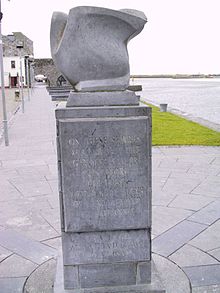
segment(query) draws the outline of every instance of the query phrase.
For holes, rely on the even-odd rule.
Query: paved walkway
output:
[[[0,293],[15,293],[22,292],[25,282],[34,270],[56,256],[56,252],[60,244],[59,206],[58,202],[54,111],[55,105],[51,101],[44,87],[37,87],[30,101],[25,103],[25,114],[17,113],[9,130],[10,146],[6,148],[3,143],[0,147],[0,285]],[[189,279],[191,284],[193,293],[212,292],[220,292],[220,147],[158,147],[153,149],[153,251],[178,265]],[[172,285],[167,284],[167,293],[190,292],[183,289],[176,289],[181,286],[187,288],[182,283],[174,279]],[[52,290],[43,288],[41,292],[48,293]]]

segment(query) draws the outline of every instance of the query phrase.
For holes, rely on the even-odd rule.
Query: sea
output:
[[[141,93],[141,99],[145,100],[154,104],[158,105],[162,103],[167,103],[170,108],[176,109],[191,116],[201,118],[220,125],[220,78],[201,78],[183,79],[161,78],[135,78],[130,81],[131,84],[141,84],[143,90]]]

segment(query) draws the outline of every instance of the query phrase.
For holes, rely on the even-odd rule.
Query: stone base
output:
[[[91,106],[89,107],[102,106],[122,106],[139,105],[139,96],[135,95],[135,93],[131,91],[125,90],[127,91],[97,92],[78,92],[70,91],[69,97],[68,98],[66,107],[86,107]]]
[[[119,286],[114,286],[98,287],[94,288],[74,289],[68,290],[64,288],[63,266],[63,260],[62,253],[60,253],[58,257],[57,263],[57,267],[54,286],[54,293],[165,293],[166,291],[159,276],[156,266],[156,265],[153,261],[152,264],[152,280],[150,284],[139,285]]]

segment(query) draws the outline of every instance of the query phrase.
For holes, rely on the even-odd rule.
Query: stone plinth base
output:
[[[64,288],[63,266],[63,259],[62,252],[60,252],[57,262],[57,267],[55,280],[54,287],[54,293],[165,293],[166,291],[159,276],[157,269],[157,265],[152,261],[152,275],[151,282],[150,284],[140,285],[118,286],[98,287],[90,288],[66,290]]]

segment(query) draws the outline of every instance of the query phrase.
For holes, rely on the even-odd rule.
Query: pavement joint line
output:
[[[173,199],[169,200],[171,201],[166,205],[166,207],[170,207],[169,206],[178,196],[178,194],[176,194]]]
[[[203,183],[203,180],[199,182],[189,193],[190,194],[198,187]]]
[[[209,164],[212,165],[213,163],[216,159],[216,156],[214,159],[213,158]]]
[[[11,185],[19,192],[23,199],[25,197],[23,193],[19,190],[15,184],[10,181],[10,179],[7,180],[10,184]]]
[[[164,231],[160,234],[156,236],[153,240],[154,240],[159,237],[166,233],[178,225],[185,221],[189,221],[186,219],[191,216],[191,215],[183,219],[171,227]],[[196,224],[200,224],[209,227],[207,225],[199,223]]]
[[[44,219],[53,230],[59,234],[60,234],[60,232],[56,230],[50,222],[43,216],[41,212],[40,211],[40,216]]]
[[[166,184],[170,177],[172,172],[170,172],[163,185],[161,189],[162,190],[163,190]]]
[[[46,241],[53,240],[61,238],[61,235],[57,236],[51,238],[45,239],[40,241],[41,243]],[[48,246],[50,245],[48,245],[44,243],[42,244],[44,244]],[[61,233],[60,231],[59,234]],[[51,247],[52,246],[50,246],[50,247]]]
[[[191,282],[188,276],[184,271],[183,268],[174,261],[168,257],[166,257],[158,253],[154,253],[153,251],[153,254],[161,256],[163,258],[169,259],[170,263],[171,262],[179,268],[186,277],[188,281],[190,289],[190,293],[192,292],[192,287]]]
[[[6,249],[11,252],[11,254],[7,256],[2,260],[1,259],[0,264],[4,262],[4,261],[10,257],[15,254],[15,253],[8,249],[3,246],[0,246]],[[1,278],[1,277],[0,276],[0,278]]]
[[[205,205],[199,209],[194,212],[196,213],[202,211],[203,209],[208,207],[209,205],[215,202],[215,200],[214,200],[210,202]],[[201,196],[205,198],[208,198],[204,195],[194,194],[191,195],[195,196]],[[195,222],[195,221],[190,220],[190,221]],[[190,195],[192,194],[188,194]]]

